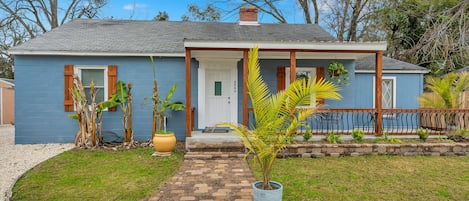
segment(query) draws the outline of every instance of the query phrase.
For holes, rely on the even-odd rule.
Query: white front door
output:
[[[206,126],[212,126],[221,122],[231,122],[231,99],[230,86],[231,80],[230,73],[229,69],[206,69],[206,78],[205,82],[206,90],[206,98],[205,102],[207,118],[206,116]]]
[[[199,95],[198,111],[198,125],[199,129],[203,129],[206,127],[212,127],[217,124],[223,122],[237,123],[237,108],[238,110],[237,101],[238,97],[237,92],[237,60],[223,60],[219,59],[215,60],[209,60],[199,59],[199,71],[198,76],[199,82],[198,97]]]

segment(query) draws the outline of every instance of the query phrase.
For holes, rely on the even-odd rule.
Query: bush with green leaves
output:
[[[469,140],[469,129],[460,129],[458,130],[457,130],[448,134],[447,133],[447,138],[455,142],[465,142]]]
[[[308,125],[305,126],[305,131],[302,136],[303,136],[304,143],[305,142],[306,142],[310,139],[311,139],[313,135],[311,129],[312,128]]]
[[[354,142],[359,143],[363,142],[364,138],[364,133],[361,129],[357,128],[355,128],[352,132],[352,137]]]
[[[330,132],[326,137],[325,140],[330,143],[333,144],[343,143],[342,142],[342,140],[340,135],[338,135],[334,132]]]
[[[419,139],[425,142],[428,138],[429,137],[429,133],[428,129],[419,128],[417,131],[417,133],[419,137]]]
[[[400,144],[403,142],[399,139],[394,137],[389,137],[387,133],[385,132],[383,132],[383,136],[382,140],[390,143]]]

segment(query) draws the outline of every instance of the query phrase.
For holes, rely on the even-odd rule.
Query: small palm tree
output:
[[[248,67],[248,78],[247,82],[248,92],[253,108],[255,123],[252,130],[242,124],[222,123],[218,125],[228,127],[234,130],[248,150],[248,154],[253,154],[262,171],[263,179],[263,189],[271,189],[270,180],[272,172],[272,168],[277,155],[290,141],[289,139],[295,135],[299,126],[302,125],[304,120],[315,112],[315,108],[300,108],[297,106],[309,105],[312,95],[318,98],[340,99],[339,89],[332,83],[321,80],[301,79],[291,83],[287,89],[276,94],[271,94],[267,86],[260,73],[260,68],[258,60],[258,48],[250,49]]]
[[[459,108],[462,103],[459,99],[460,93],[469,88],[469,72],[463,72],[461,73],[448,73],[445,77],[441,78],[437,77],[430,77],[426,78],[426,88],[430,90],[433,93],[425,93],[421,95],[418,99],[421,105],[421,106],[433,108]]]

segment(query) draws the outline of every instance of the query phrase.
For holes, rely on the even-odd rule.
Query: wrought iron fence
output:
[[[469,109],[383,109],[382,120],[382,131],[392,135],[414,135],[420,127],[426,129],[432,134],[445,134],[462,129],[469,129]],[[352,130],[356,128],[360,129],[369,135],[374,135],[376,128],[376,116],[377,114],[375,109],[319,109],[315,114],[308,118],[306,122],[311,128],[313,133],[318,134],[327,134],[334,131],[338,134],[351,134]],[[252,127],[254,116],[251,109],[249,115],[250,124]]]

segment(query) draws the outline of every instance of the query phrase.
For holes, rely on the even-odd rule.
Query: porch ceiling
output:
[[[356,53],[334,52],[296,52],[296,59],[356,59],[372,55],[375,53]],[[193,58],[231,59],[243,59],[243,51],[232,51],[224,50],[226,51],[214,50],[192,50],[191,52]],[[283,52],[277,51],[265,51],[259,50],[259,59],[290,59],[290,52],[288,51]]]

